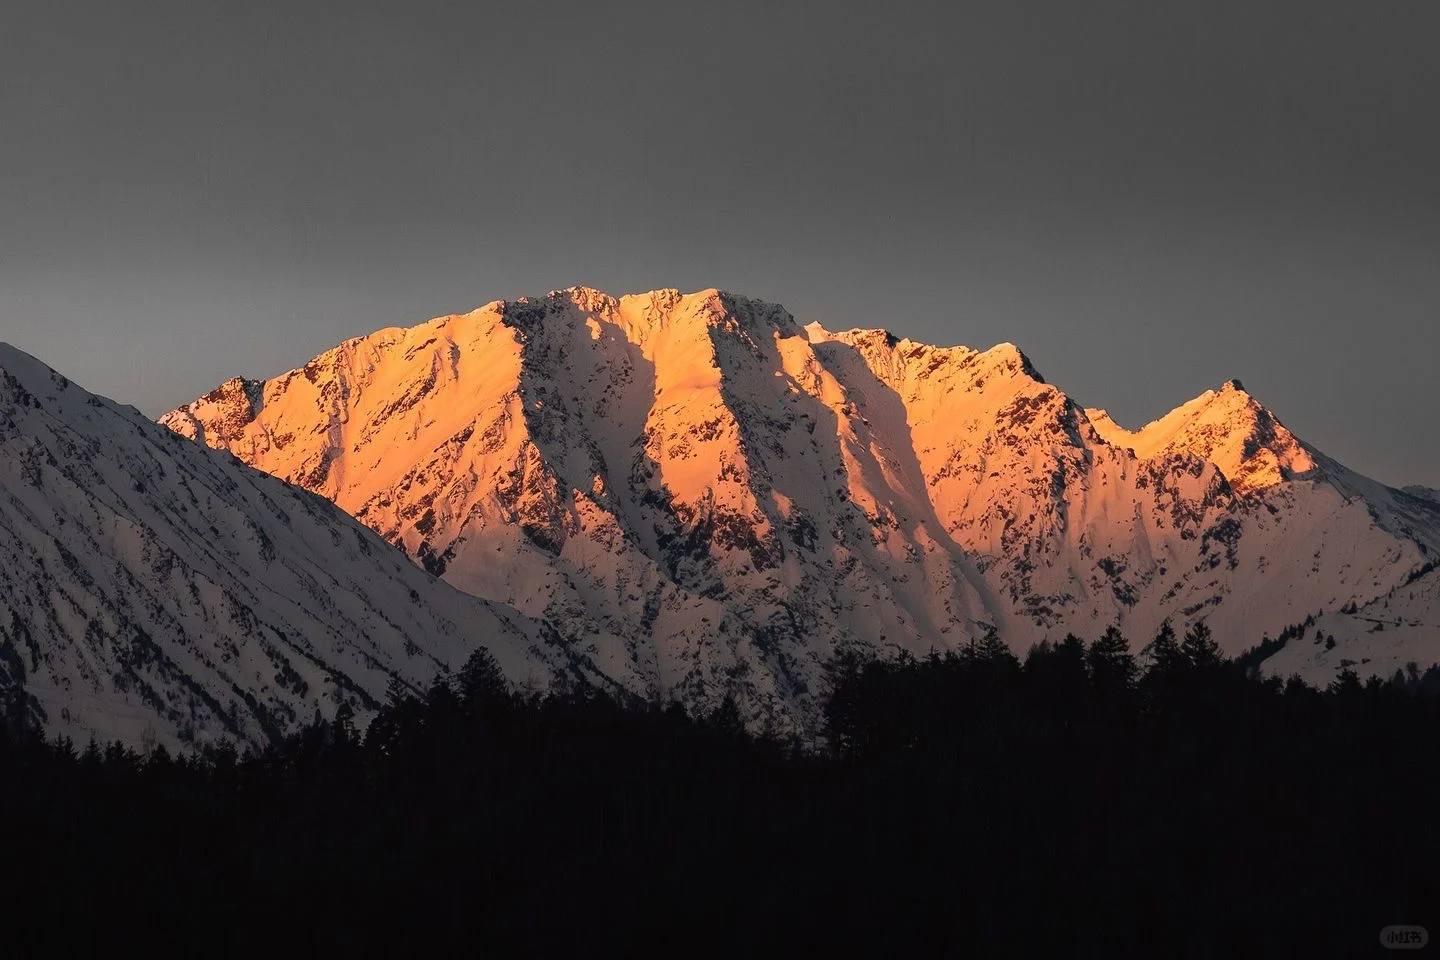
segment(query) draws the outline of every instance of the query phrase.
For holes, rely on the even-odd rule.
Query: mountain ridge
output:
[[[1183,625],[1207,618],[1228,644],[1248,646],[1325,611],[1373,602],[1426,563],[1440,536],[1426,499],[1386,488],[1313,451],[1233,380],[1134,432],[1049,385],[1018,346],[932,347],[877,329],[836,332],[799,324],[783,307],[713,288],[686,295],[672,289],[615,297],[581,286],[352,339],[262,386],[258,413],[245,406],[245,389],[218,406],[198,402],[168,413],[161,422],[329,497],[457,587],[576,628],[579,656],[640,695],[711,707],[725,693],[745,701],[750,718],[807,713],[833,651],[851,643],[919,655],[995,631],[1017,648],[1071,631],[1092,634],[1117,621],[1141,642],[1166,618]],[[1343,659],[1326,648],[1303,661],[1299,672],[1322,679]]]
[[[477,646],[488,645],[511,680],[548,684],[552,674],[569,666],[548,625],[438,583],[327,500],[248,467],[232,455],[189,443],[131,409],[89,393],[21,350],[0,343],[0,659],[0,689],[10,706],[54,734],[174,747],[212,742],[222,736],[242,744],[261,744],[320,713],[331,718],[343,702],[362,719],[382,701],[393,677],[409,689],[423,689],[437,674],[458,669]]]

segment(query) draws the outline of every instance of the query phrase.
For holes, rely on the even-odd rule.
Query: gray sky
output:
[[[1303,437],[1352,466],[1389,482],[1440,485],[1440,432],[1434,375],[1440,334],[1440,5],[1428,0],[1237,2],[756,3],[399,3],[7,2],[0,9],[0,334],[89,387],[158,415],[233,375],[272,376],[349,336],[578,283],[613,292],[717,286],[784,303],[802,322],[887,327],[912,339],[981,346],[1018,342],[1050,381],[1134,427],[1235,376]]]

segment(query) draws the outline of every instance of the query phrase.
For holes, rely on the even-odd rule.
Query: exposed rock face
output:
[[[230,450],[248,463],[330,498],[460,589],[554,621],[580,662],[639,694],[709,708],[730,692],[752,719],[788,720],[814,710],[825,661],[846,642],[920,654],[954,646],[993,627],[1017,649],[1071,631],[1091,636],[1117,620],[1139,645],[1168,616],[1182,626],[1204,617],[1236,649],[1318,613],[1371,602],[1415,574],[1440,550],[1440,517],[1432,501],[1365,480],[1305,446],[1234,381],[1133,433],[1046,383],[1016,346],[935,348],[871,329],[837,333],[799,326],[783,308],[718,291],[660,291],[620,298],[577,288],[357,338],[270,382],[236,381],[162,419],[172,430]],[[1324,649],[1295,668],[1323,677],[1340,663]]]

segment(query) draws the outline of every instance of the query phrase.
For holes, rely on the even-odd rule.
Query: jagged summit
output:
[[[831,332],[816,321],[803,327],[804,334],[812,344],[831,342],[847,343],[866,353],[884,352],[902,359],[907,365],[924,367],[926,372],[945,362],[978,363],[984,367],[1018,371],[1038,383],[1046,382],[1028,356],[1014,343],[1002,342],[982,351],[965,346],[940,347],[907,338],[902,338],[885,328],[853,328],[849,330]]]
[[[1186,453],[1216,463],[1236,491],[1243,494],[1271,487],[1315,469],[1316,463],[1300,441],[1272,413],[1249,394],[1238,379],[1230,379],[1217,390],[1207,390],[1198,397],[1134,432],[1121,427],[1105,410],[1094,409],[1085,411],[1094,427],[1108,443],[1131,449],[1143,459]]]

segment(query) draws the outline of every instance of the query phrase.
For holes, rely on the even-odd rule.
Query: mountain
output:
[[[1440,502],[1440,489],[1430,488],[1418,485],[1413,485],[1402,488],[1402,491],[1416,497],[1433,501]]]
[[[240,743],[259,744],[319,713],[332,717],[342,701],[362,715],[382,700],[393,677],[415,688],[460,665],[481,644],[489,648],[510,678],[545,683],[566,661],[551,629],[508,608],[458,592],[415,567],[405,556],[327,501],[178,436],[132,410],[87,392],[25,353],[0,343],[0,690],[9,711],[24,711],[53,735],[178,746],[229,738]]]
[[[1110,444],[1131,449],[1138,456],[1147,460],[1175,453],[1195,455],[1216,465],[1224,474],[1235,492],[1243,494],[1273,487],[1317,467],[1301,443],[1276,417],[1246,392],[1238,379],[1226,382],[1219,391],[1208,391],[1134,433],[1121,427],[1103,410],[1085,411],[1099,435]]]
[[[1017,346],[933,348],[877,329],[840,332],[801,326],[781,307],[712,289],[686,295],[670,289],[619,298],[578,287],[352,339],[272,381],[234,380],[162,419],[167,426],[331,499],[458,588],[556,622],[585,666],[644,696],[712,708],[728,692],[751,720],[787,721],[814,709],[827,660],[846,643],[920,655],[995,631],[1016,649],[1072,631],[1089,637],[1117,621],[1140,646],[1166,617],[1183,627],[1205,618],[1232,653],[1315,617],[1376,602],[1417,579],[1440,550],[1440,504],[1363,478],[1305,445],[1234,380],[1134,433],[1047,383]],[[1398,657],[1436,659],[1440,638],[1424,635],[1383,650],[1355,623],[1345,623],[1340,648],[1288,649],[1296,670],[1322,680],[1348,659],[1391,673]]]

